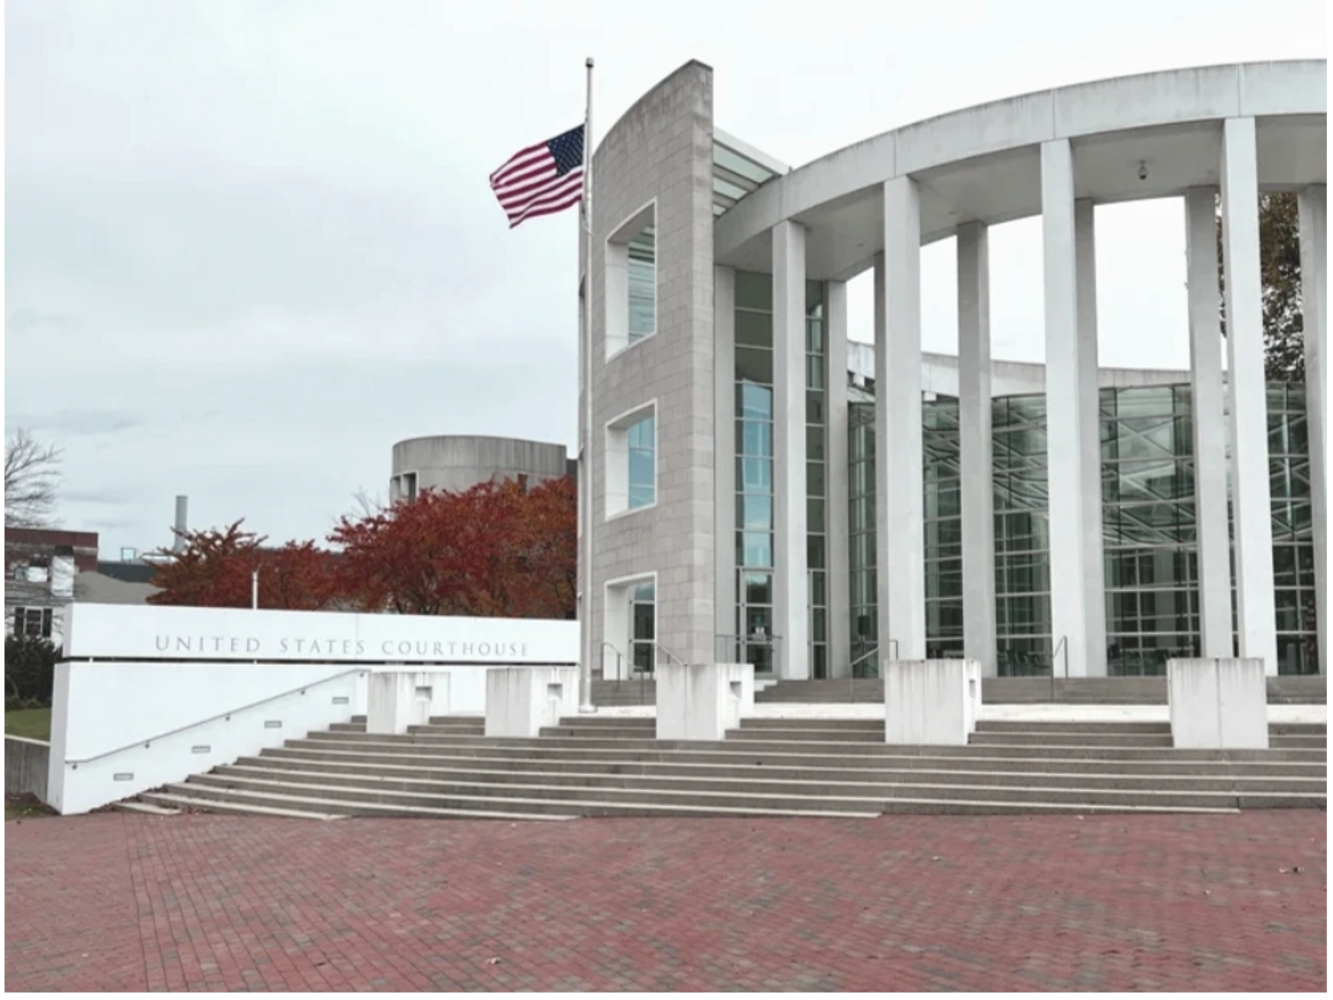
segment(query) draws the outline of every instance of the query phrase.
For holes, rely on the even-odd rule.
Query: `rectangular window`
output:
[[[53,626],[53,608],[47,608],[15,607],[12,632],[16,636],[26,636],[36,638],[51,638]]]
[[[632,510],[655,503],[655,416],[650,416],[628,427],[628,465],[629,487],[628,508]]]
[[[653,226],[646,226],[628,245],[628,341],[631,345],[655,332],[656,320],[656,259],[655,230]]]
[[[657,478],[655,406],[654,402],[611,421],[606,427],[606,516],[611,517],[654,505],[656,501],[656,482]]]
[[[655,220],[656,202],[645,206],[624,222],[607,240],[605,247],[604,301],[605,351],[607,360],[657,332],[657,309],[658,261]]]

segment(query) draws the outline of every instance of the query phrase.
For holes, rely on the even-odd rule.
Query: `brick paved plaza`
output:
[[[7,990],[275,989],[358,990],[933,990],[1324,990],[1326,981],[1326,814],[1276,811],[1205,817],[885,817],[878,820],[587,820],[558,824],[352,820],[325,823],[198,815],[166,819],[112,814],[6,823],[6,986]]]

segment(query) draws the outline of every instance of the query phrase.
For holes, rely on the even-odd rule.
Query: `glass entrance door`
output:
[[[772,570],[747,570],[739,572],[736,649],[738,661],[753,664],[756,677],[771,678],[776,675],[775,641],[773,635]]]
[[[652,580],[634,586],[629,595],[630,605],[630,657],[632,669],[635,673],[652,674],[654,663],[655,625],[655,588]]]

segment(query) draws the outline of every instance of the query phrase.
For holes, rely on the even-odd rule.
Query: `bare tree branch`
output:
[[[371,495],[367,489],[362,487],[353,494],[354,507],[351,516],[356,517],[372,517],[385,511],[386,505],[379,494]]]
[[[6,442],[5,463],[5,527],[40,527],[48,524],[54,512],[60,479],[61,450],[54,446],[42,446],[25,428],[18,428]]]

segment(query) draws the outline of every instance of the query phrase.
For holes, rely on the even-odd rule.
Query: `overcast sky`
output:
[[[168,543],[175,493],[190,495],[192,527],[240,519],[273,539],[323,538],[358,488],[385,494],[392,443],[406,437],[447,433],[512,435],[575,444],[577,213],[546,217],[510,231],[486,184],[489,173],[518,148],[577,125],[584,111],[584,56],[597,57],[594,133],[599,137],[640,94],[692,57],[714,67],[716,124],[792,166],[924,117],[1037,89],[1150,70],[1239,61],[1327,56],[1323,1],[1127,0],[1090,9],[1063,1],[791,4],[674,0],[666,4],[355,0],[108,0],[9,0],[5,26],[5,413],[7,429],[25,425],[66,453],[61,523],[101,533],[103,555]],[[1170,201],[1098,209],[1099,306],[1103,364],[1171,367],[1187,365],[1182,206]],[[993,334],[997,358],[1042,360],[1039,221],[999,226],[991,235]],[[923,251],[923,320],[927,350],[955,349],[952,240]],[[869,276],[850,290],[852,337],[871,340]]]

